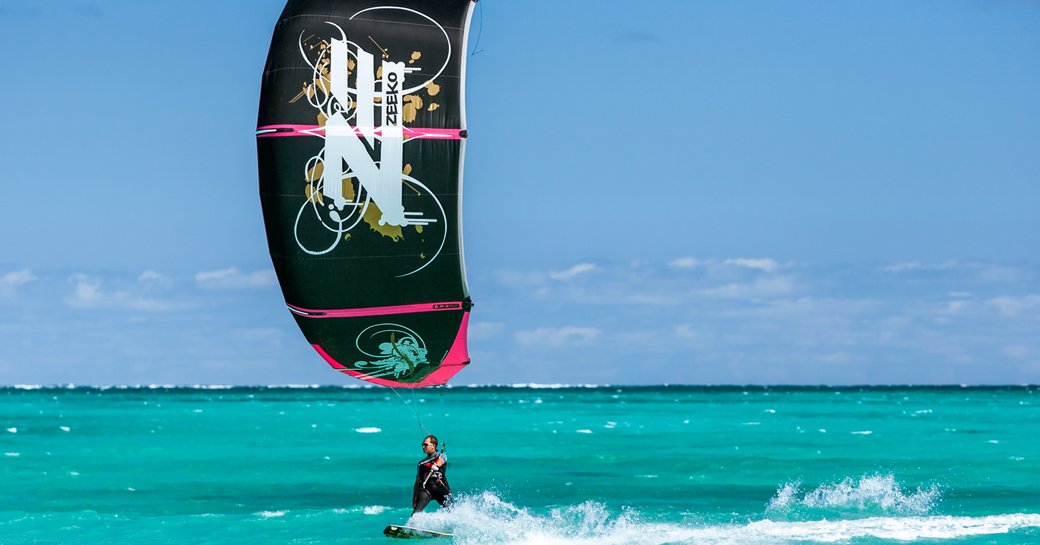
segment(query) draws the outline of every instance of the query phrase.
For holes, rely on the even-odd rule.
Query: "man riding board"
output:
[[[437,452],[438,440],[434,435],[429,435],[422,441],[422,449],[426,456],[418,464],[417,476],[413,489],[413,514],[423,511],[431,499],[436,500],[443,508],[450,508],[452,504],[451,491],[445,476],[447,461],[447,456],[443,451]]]

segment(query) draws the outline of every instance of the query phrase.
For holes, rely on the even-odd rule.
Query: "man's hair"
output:
[[[432,444],[432,445],[436,447],[438,446],[438,442],[437,438],[433,435],[429,435],[423,440],[429,440]]]

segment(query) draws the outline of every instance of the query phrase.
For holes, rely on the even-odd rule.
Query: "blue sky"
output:
[[[1040,8],[1037,2],[670,2],[481,0],[468,65],[465,248],[472,295],[471,366],[452,383],[1034,383],[1040,380]],[[260,76],[280,2],[6,2],[0,5],[4,84],[0,89],[0,169],[5,193],[0,206],[0,379],[2,384],[250,384],[351,383],[325,366],[303,339],[284,305],[269,262],[257,195],[254,133]]]

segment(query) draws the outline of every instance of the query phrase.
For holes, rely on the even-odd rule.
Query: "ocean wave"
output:
[[[454,534],[454,543],[461,545],[493,544],[498,545],[652,545],[680,544],[719,545],[729,544],[760,545],[799,543],[839,543],[859,539],[890,540],[903,543],[925,540],[930,542],[974,536],[1000,534],[1021,530],[1040,529],[1040,514],[1021,513],[971,517],[965,516],[885,516],[846,520],[781,521],[761,520],[740,524],[685,524],[642,521],[638,513],[630,511],[612,513],[602,504],[591,501],[538,514],[504,501],[490,491],[480,494],[460,497],[453,510],[417,514],[408,522],[412,525]]]
[[[844,512],[873,512],[922,515],[928,513],[934,506],[940,497],[940,489],[935,485],[925,488],[918,487],[915,491],[904,490],[892,475],[867,475],[855,480],[847,478],[837,483],[824,484],[804,493],[799,482],[787,483],[781,486],[768,504],[767,511],[774,513],[781,512],[789,512],[804,508],[811,510],[822,509]]]

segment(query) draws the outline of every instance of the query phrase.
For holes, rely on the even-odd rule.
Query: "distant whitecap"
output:
[[[264,511],[259,514],[265,518],[272,518],[281,517],[285,515],[285,511]]]
[[[63,426],[65,425],[61,426],[60,425],[60,429],[65,432],[68,432],[72,429],[68,426]]]
[[[364,507],[363,512],[366,515],[378,515],[384,512],[389,507],[380,505],[375,505],[373,506],[368,506]]]
[[[375,427],[362,427],[354,429],[355,432],[360,433],[379,433],[382,431],[381,428]]]
[[[576,430],[576,433],[590,434],[593,433],[591,429],[578,429],[580,430]]]
[[[868,430],[864,430],[862,431],[855,431],[851,432],[851,434],[858,435],[872,435],[873,433],[872,431]]]
[[[21,453],[17,452],[5,452],[4,455],[10,457],[19,457]]]
[[[10,428],[6,428],[6,431],[10,433],[17,433],[18,431],[19,430],[15,427],[8,427]]]

